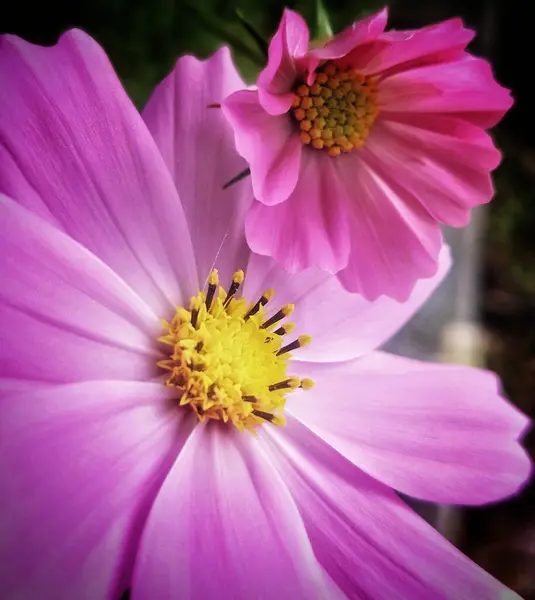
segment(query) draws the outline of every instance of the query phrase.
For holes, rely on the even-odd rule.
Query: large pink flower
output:
[[[444,276],[449,264],[447,249],[442,252],[438,276],[419,283],[405,305],[383,298],[373,303],[346,292],[336,279],[316,269],[291,276],[270,259],[251,254],[245,242],[242,219],[252,193],[246,180],[223,192],[222,184],[246,165],[232,148],[232,134],[220,112],[205,107],[243,86],[225,48],[204,63],[185,56],[152,96],[142,118],[129,101],[101,48],[83,32],[71,31],[52,48],[39,48],[9,35],[0,41],[0,320],[0,586],[3,600],[115,600],[129,587],[133,600],[281,599],[499,600],[508,590],[467,559],[410,510],[391,489],[436,502],[477,504],[513,495],[529,474],[529,460],[518,442],[527,420],[501,397],[493,374],[459,366],[424,364],[376,351],[420,306]],[[251,306],[238,297],[244,267],[243,298],[269,300],[273,286],[283,316],[293,308],[297,339],[284,319],[264,329],[261,324],[278,310],[259,304],[257,313],[245,318]],[[215,264],[222,282],[234,282],[228,304],[225,290],[216,291]],[[189,301],[208,282],[208,293]],[[281,352],[281,345],[297,347],[295,353]],[[239,427],[256,428],[256,436]]]
[[[417,280],[435,275],[442,240],[439,223],[459,227],[467,224],[471,207],[490,201],[493,192],[490,174],[501,158],[486,130],[496,124],[513,102],[507,90],[496,84],[488,63],[464,51],[474,34],[457,19],[414,31],[385,31],[387,10],[353,24],[322,47],[309,48],[309,33],[303,18],[287,9],[269,48],[269,60],[257,83],[258,89],[237,91],[223,103],[223,110],[234,129],[237,149],[249,164],[256,201],[247,216],[247,239],[254,252],[273,257],[292,273],[314,265],[337,275],[346,289],[372,299],[384,294],[402,301],[408,297]]]

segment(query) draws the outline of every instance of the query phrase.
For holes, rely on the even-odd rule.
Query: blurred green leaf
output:
[[[241,24],[245,30],[251,37],[251,38],[255,43],[260,53],[264,59],[264,65],[268,55],[268,42],[247,19],[243,15],[241,11],[238,8],[236,11],[236,16],[238,20]]]
[[[310,25],[312,36],[315,39],[321,40],[331,38],[333,35],[333,30],[330,17],[326,8],[322,0],[315,0],[314,5],[314,15]]]
[[[249,44],[240,36],[236,33],[221,19],[214,13],[201,9],[200,4],[194,5],[188,3],[188,6],[199,21],[206,29],[216,37],[228,44],[236,51],[255,63],[261,68],[265,65],[265,57],[261,54],[255,42],[255,48]]]

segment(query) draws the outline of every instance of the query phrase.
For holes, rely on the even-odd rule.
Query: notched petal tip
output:
[[[273,95],[290,93],[296,77],[296,60],[305,56],[308,51],[309,41],[309,32],[305,21],[300,15],[289,9],[285,9],[279,26],[269,45],[268,54],[268,61],[266,66],[259,76],[257,82],[258,87]]]

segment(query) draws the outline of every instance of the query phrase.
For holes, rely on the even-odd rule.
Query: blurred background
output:
[[[535,101],[531,61],[534,57],[529,7],[518,0],[394,0],[390,2],[390,27],[399,29],[419,27],[454,16],[461,16],[467,25],[476,29],[478,34],[470,50],[489,59],[500,83],[512,89],[516,104],[494,133],[505,157],[495,176],[497,195],[491,204],[475,212],[471,226],[461,231],[446,231],[456,262],[452,274],[429,304],[389,345],[389,350],[417,358],[488,366],[501,377],[506,395],[523,411],[535,417],[535,121],[532,111]],[[171,70],[177,57],[187,52],[205,58],[222,44],[230,45],[243,76],[253,82],[262,61],[257,46],[239,18],[243,19],[266,39],[273,35],[285,5],[300,11],[315,32],[321,33],[326,12],[335,32],[359,17],[384,5],[373,0],[302,0],[298,2],[274,0],[114,0],[80,0],[76,3],[53,0],[38,2],[23,0],[0,15],[0,32],[15,33],[35,43],[53,44],[61,32],[75,25],[93,35],[106,50],[133,101],[141,110],[155,84]],[[535,600],[535,484],[529,485],[520,496],[497,505],[467,510],[442,506],[414,505],[416,509],[476,562],[528,600]],[[529,434],[525,444],[535,459],[535,433]]]

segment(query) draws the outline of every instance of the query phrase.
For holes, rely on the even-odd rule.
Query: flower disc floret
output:
[[[188,309],[179,306],[171,322],[163,321],[167,333],[158,340],[172,347],[169,359],[158,362],[158,366],[170,371],[165,384],[180,391],[180,406],[190,405],[200,421],[214,419],[232,423],[239,430],[252,430],[267,422],[277,425],[284,425],[283,411],[287,394],[298,388],[307,389],[313,385],[313,381],[289,375],[287,371],[293,351],[311,342],[310,336],[304,335],[285,345],[283,338],[295,328],[292,323],[279,323],[293,312],[294,306],[289,303],[267,318],[265,307],[274,294],[270,288],[253,305],[243,298],[236,298],[236,294],[244,279],[244,271],[236,271],[228,291],[218,285],[218,273],[215,269],[209,276],[207,292],[200,292],[192,298]]]
[[[303,143],[319,150],[324,150],[332,157],[362,147],[379,112],[376,81],[373,77],[365,76],[348,66],[339,65],[332,61],[327,61],[316,71],[313,83],[309,86],[306,81],[300,81],[295,85],[292,114],[300,129],[300,138]]]

